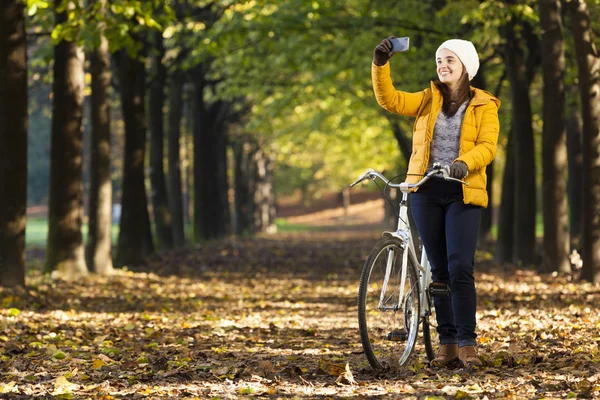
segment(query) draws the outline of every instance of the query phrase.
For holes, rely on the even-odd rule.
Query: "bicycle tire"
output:
[[[417,270],[410,257],[407,257],[407,267],[403,300],[400,302],[400,287],[403,252],[409,250],[402,247],[402,241],[395,237],[387,236],[380,239],[373,248],[362,269],[358,293],[358,317],[360,337],[364,353],[371,367],[377,370],[406,365],[414,348],[418,335],[420,321],[419,282]],[[394,257],[387,287],[382,297],[382,290],[386,267],[392,249]]]
[[[437,331],[437,320],[435,308],[432,296],[428,293],[426,293],[426,298],[428,302],[429,306],[429,315],[422,316],[422,322],[423,326],[422,331],[424,346],[428,361],[430,362],[436,357],[435,346],[439,344],[439,335]]]
[[[423,327],[422,330],[423,339],[425,350],[427,357],[428,361],[430,362],[434,359],[436,355],[434,351],[434,344],[432,338],[432,326],[428,319],[432,317],[424,316],[422,322]],[[437,328],[433,327],[433,331]]]

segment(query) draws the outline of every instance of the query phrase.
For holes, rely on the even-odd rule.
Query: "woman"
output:
[[[421,92],[411,93],[396,90],[391,82],[389,61],[392,56],[390,38],[384,40],[375,48],[372,69],[372,79],[376,98],[379,104],[389,112],[416,117],[413,133],[412,154],[409,161],[407,182],[415,183],[437,163],[448,165],[450,177],[465,180],[469,185],[465,186],[458,182],[433,177],[411,196],[411,208],[418,230],[432,266],[433,282],[439,285],[450,285],[451,296],[434,298],[441,347],[431,365],[446,366],[458,358],[463,367],[477,367],[482,365],[476,351],[476,296],[474,274],[474,258],[482,208],[488,205],[486,186],[486,168],[495,157],[499,128],[498,110],[500,101],[487,92],[471,87],[469,83],[478,71],[480,60],[473,44],[467,40],[451,39],[441,44],[436,53],[437,75],[440,80]]]

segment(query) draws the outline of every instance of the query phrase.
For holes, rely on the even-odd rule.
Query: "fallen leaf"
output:
[[[346,363],[345,370],[336,380],[336,384],[341,385],[357,385],[357,382],[356,382],[352,373],[350,369],[349,363]]]

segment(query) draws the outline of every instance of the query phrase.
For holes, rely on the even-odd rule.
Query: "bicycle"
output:
[[[433,345],[436,333],[435,311],[432,298],[436,296],[450,296],[450,288],[445,284],[431,282],[431,268],[424,248],[418,263],[408,215],[408,196],[411,191],[421,186],[435,175],[441,175],[444,179],[457,181],[467,185],[464,181],[449,177],[448,167],[434,164],[432,172],[427,173],[418,183],[412,184],[404,182],[395,185],[373,169],[369,169],[350,185],[352,187],[367,179],[374,181],[378,178],[390,187],[399,189],[402,193],[398,215],[398,226],[395,232],[385,231],[371,251],[362,269],[358,293],[358,316],[360,337],[364,352],[371,367],[377,370],[397,366],[407,365],[416,343],[420,323],[423,325],[423,340],[427,357],[430,362],[435,356]]]

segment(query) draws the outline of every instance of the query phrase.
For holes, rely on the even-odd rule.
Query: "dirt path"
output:
[[[4,308],[0,313],[0,324],[4,332],[0,340],[0,396],[28,398],[35,395],[86,398],[138,398],[174,396],[184,398],[232,398],[260,396],[275,398],[353,397],[368,398],[487,398],[555,398],[600,396],[600,356],[598,350],[600,293],[596,286],[570,283],[567,278],[539,277],[532,273],[483,261],[478,264],[478,325],[481,354],[490,366],[474,373],[458,369],[428,369],[421,345],[417,349],[409,367],[377,374],[368,367],[358,338],[356,296],[359,270],[378,233],[361,230],[282,235],[260,238],[222,241],[159,255],[152,260],[147,271],[122,272],[111,278],[92,277],[75,282],[52,282],[34,275],[27,291],[0,290]],[[355,383],[341,377],[349,370]]]

